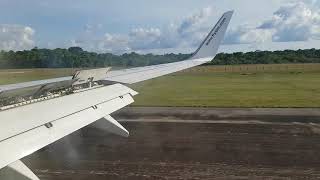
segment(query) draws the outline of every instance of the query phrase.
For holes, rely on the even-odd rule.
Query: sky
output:
[[[268,50],[319,48],[320,44],[320,0],[174,0],[84,0],[27,0],[0,0],[0,50],[22,50],[34,48],[67,48],[73,46],[78,46],[88,51],[103,53],[108,52],[119,54],[131,52],[160,54],[169,53],[192,53],[224,12],[233,9],[235,13],[220,51],[225,52]]]

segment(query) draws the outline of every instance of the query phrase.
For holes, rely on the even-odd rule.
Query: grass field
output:
[[[7,84],[23,82],[37,80],[52,78],[67,76],[71,75],[75,70],[73,69],[65,69],[61,68],[63,69],[16,69],[0,70],[0,85]]]
[[[198,67],[188,70],[136,84],[131,86],[141,94],[135,97],[135,106],[166,106],[219,107],[320,107],[320,64],[292,64],[288,65],[252,65],[230,66],[206,66]],[[67,69],[51,70],[15,70],[0,71],[0,84],[19,82],[29,80],[41,79],[70,75],[73,70]],[[25,73],[17,73],[22,71]]]
[[[136,101],[134,105],[139,106],[185,106],[218,107],[320,107],[320,64],[291,64],[289,65],[252,65],[230,66],[204,66],[193,68],[189,70],[143,82],[132,87],[142,94],[135,97]]]

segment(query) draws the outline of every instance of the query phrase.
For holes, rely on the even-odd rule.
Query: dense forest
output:
[[[260,51],[250,52],[244,53],[240,52],[229,54],[222,53],[218,54],[216,58],[208,64],[215,65],[223,65],[246,64],[275,64],[298,63],[320,63],[320,49],[308,49],[306,50],[295,50],[273,51]]]
[[[85,51],[78,47],[73,47],[66,49],[41,49],[35,48],[30,50],[20,51],[7,51],[9,52],[0,51],[0,68],[65,68],[76,67],[74,68],[83,67],[99,67],[114,66],[131,67],[151,65],[180,61],[185,59],[191,56],[191,54],[173,54],[157,55],[149,54],[143,55],[134,53],[119,55],[115,55],[108,53],[104,53],[100,54],[92,52]],[[206,65],[218,65],[241,64],[268,64],[291,63],[320,63],[320,50],[312,49],[307,50],[301,50],[293,51],[295,50],[275,51],[274,52],[268,51],[259,51],[244,53],[239,52],[230,54],[222,53],[218,54],[216,58],[211,62]]]

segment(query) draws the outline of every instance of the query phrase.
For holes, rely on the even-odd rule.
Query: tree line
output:
[[[121,55],[116,55],[109,53],[97,53],[85,51],[79,47],[70,47],[72,48],[64,49],[58,48],[53,50],[49,49],[42,49],[34,48],[30,50],[20,51],[0,51],[0,69],[15,68],[87,68],[111,66],[126,67],[134,67],[152,65],[181,61],[189,58],[192,54],[171,54],[159,55],[147,54],[143,55],[135,53],[128,53]],[[293,63],[320,63],[320,50],[314,49],[310,49],[306,50],[298,50],[272,51],[259,51],[244,53],[240,52],[234,53],[219,53],[216,58],[205,65],[224,65],[247,64],[270,64]]]
[[[134,53],[120,55],[116,55],[109,53],[102,53],[88,52],[83,50],[79,47],[70,47],[72,48],[64,49],[59,48],[55,49],[42,49],[34,48],[30,50],[18,51],[10,51],[6,52],[4,51],[0,51],[0,68],[4,69],[9,68],[83,68],[104,67],[108,66],[125,67],[134,67],[150,65],[180,61],[189,57],[191,55],[183,54],[176,54],[156,55],[150,54],[142,55],[132,52]]]
[[[218,54],[216,58],[208,64],[213,65],[226,65],[249,64],[277,64],[300,63],[320,63],[320,49],[307,49],[305,50],[295,50],[273,51],[261,51],[249,52],[245,53],[239,52],[229,54],[223,53]]]

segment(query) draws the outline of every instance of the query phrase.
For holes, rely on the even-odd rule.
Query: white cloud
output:
[[[225,39],[225,44],[245,44],[256,43],[260,43],[268,41],[272,38],[273,32],[273,30],[256,28],[255,27],[251,27],[248,25],[243,25],[231,30],[227,32],[228,33]]]
[[[105,49],[110,52],[115,52],[128,51],[132,49],[129,46],[128,41],[129,41],[127,37],[126,36],[118,35],[112,35],[108,33],[107,32],[104,36],[104,38],[100,40],[98,40],[98,49],[102,51]]]
[[[127,34],[111,34],[107,33],[103,36],[96,36],[91,25],[86,25],[84,34],[75,40],[74,39],[71,43],[72,46],[79,46],[87,50],[93,51],[104,52],[110,52],[119,54],[124,52],[137,51],[141,52],[150,50],[151,49],[179,48],[182,47],[191,47],[200,42],[208,32],[210,28],[205,25],[208,19],[212,15],[212,11],[210,7],[207,7],[189,16],[188,16],[177,22],[173,22],[166,27],[162,29],[156,28],[137,28],[133,29]]]
[[[31,27],[19,25],[5,24],[0,24],[0,49],[3,50],[20,50],[29,49],[34,47],[35,43],[33,39],[34,32],[35,32]]]
[[[177,30],[178,33],[182,35],[187,34],[191,32],[196,31],[202,23],[203,23],[212,15],[212,11],[211,7],[206,7],[208,8],[204,8],[200,11],[188,17],[187,17],[182,21]]]
[[[70,45],[73,46],[78,46],[83,48],[89,51],[102,52],[108,52],[112,53],[119,54],[123,52],[130,51],[131,49],[129,46],[129,39],[127,36],[105,33],[104,36],[96,38],[87,36],[84,36],[75,40],[72,40]]]
[[[161,37],[162,33],[160,29],[156,28],[145,29],[143,28],[137,28],[139,29],[134,29],[130,32],[129,37],[129,43],[131,48],[134,49],[140,49],[157,48],[161,46]]]
[[[177,34],[178,47],[191,47],[199,45],[199,44],[205,37],[209,32],[210,28],[213,26],[212,22],[208,22],[212,16],[213,12],[211,7],[208,7],[204,8],[198,12],[188,17],[184,18],[181,22],[177,24],[177,29],[173,29]]]
[[[142,52],[149,52],[154,49],[162,51],[164,49],[186,49],[195,48],[201,42],[212,26],[212,21],[213,11],[210,7],[206,7],[195,13],[185,17],[178,21],[173,22],[164,28],[137,28],[133,29],[127,34],[111,34],[107,33],[103,36],[96,36],[94,33],[92,26],[86,25],[86,33],[75,41],[77,45],[91,51],[106,52],[110,52],[119,54],[132,51]],[[244,24],[230,29],[227,34],[225,40],[225,44],[249,44],[251,49],[258,48],[265,49],[262,44],[268,44],[276,47],[275,42],[282,42],[307,41],[320,39],[320,12],[319,10],[320,4],[318,0],[295,0],[282,6],[275,11],[270,18],[257,25]],[[292,47],[286,44],[282,44],[288,48]]]
[[[275,41],[285,42],[290,41],[306,41],[313,37],[311,36],[318,35],[312,33],[320,33],[318,32],[312,32],[315,27],[320,25],[320,15],[317,10],[313,10],[304,3],[302,2],[297,3],[291,4],[287,6],[281,7],[278,11],[274,13],[274,17],[271,23],[273,25],[272,28],[276,29],[276,33],[274,34],[273,39]]]
[[[315,8],[318,1],[307,0],[305,1],[298,0],[281,7],[273,14],[272,18],[263,22],[260,26],[256,27],[252,27],[245,25],[235,28],[229,31],[226,38],[225,43],[230,44],[252,43],[273,42],[280,42],[303,41],[308,41],[312,39],[320,39],[320,15],[319,8]]]

